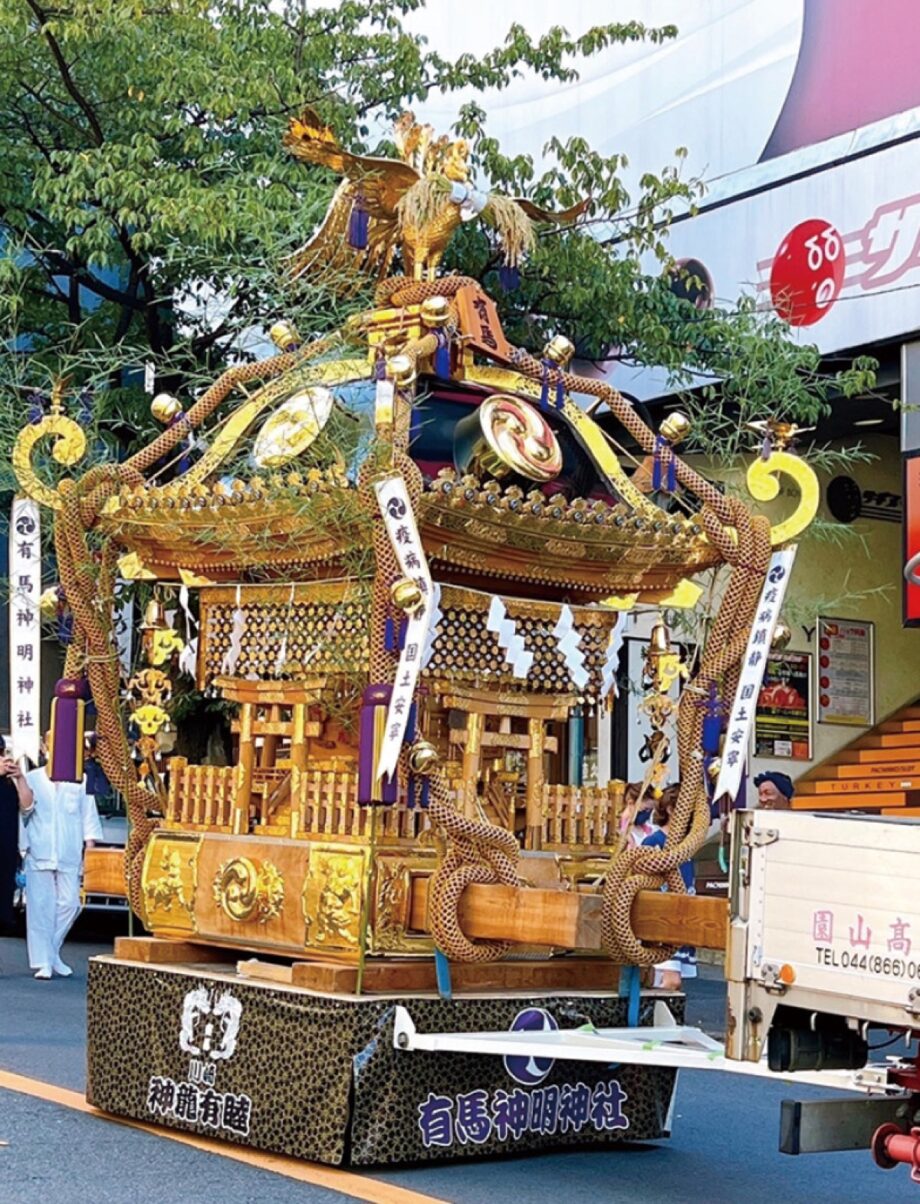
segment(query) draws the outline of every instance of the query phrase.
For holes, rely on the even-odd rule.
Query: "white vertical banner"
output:
[[[17,495],[13,501],[9,534],[9,661],[10,677],[9,696],[12,754],[14,758],[28,757],[33,763],[38,764],[41,730],[40,700],[41,662],[41,618],[39,605],[41,592],[41,532],[38,502]]]
[[[775,626],[777,622],[797,549],[797,545],[791,545],[772,554],[748,641],[721,756],[721,767],[713,798],[718,799],[727,793],[734,800],[740,785],[750,733]]]
[[[391,777],[395,770],[404,738],[421,666],[421,662],[435,611],[435,599],[430,573],[404,480],[401,476],[393,476],[375,484],[378,505],[382,514],[387,534],[403,575],[415,581],[422,593],[422,603],[416,611],[409,615],[398,667],[387,712],[386,729],[376,769],[378,777]]]

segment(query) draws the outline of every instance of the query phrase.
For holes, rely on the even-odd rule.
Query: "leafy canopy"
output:
[[[235,0],[214,5],[191,0],[66,0],[58,7],[41,0],[0,0],[0,123],[5,169],[0,176],[0,334],[8,350],[0,363],[0,438],[7,447],[25,417],[24,391],[65,372],[77,384],[95,384],[95,419],[103,440],[126,447],[150,431],[139,368],[152,361],[160,388],[195,390],[251,345],[251,331],[284,314],[310,334],[339,325],[345,316],[337,299],[319,289],[292,296],[279,265],[321,219],[336,182],[325,170],[297,163],[280,146],[288,118],[308,103],[318,109],[348,148],[388,154],[391,120],[434,90],[500,87],[527,70],[549,79],[571,79],[579,58],[630,40],[672,38],[675,28],[649,29],[637,23],[602,24],[574,37],[558,26],[536,40],[515,24],[502,45],[482,57],[445,58],[404,27],[403,20],[422,0],[350,0],[318,9],[303,0]],[[620,180],[623,158],[600,156],[578,136],[548,145],[548,168],[539,175],[527,156],[506,157],[488,133],[482,107],[468,103],[459,114],[457,131],[470,139],[479,180],[559,208],[590,195],[588,219],[575,229],[544,228],[517,291],[499,297],[510,336],[534,348],[557,330],[575,339],[583,355],[664,365],[677,385],[696,383],[695,371],[721,379],[720,394],[735,405],[730,420],[708,397],[696,401],[702,445],[732,451],[741,417],[775,414],[811,421],[836,387],[850,392],[872,385],[871,362],[858,363],[832,381],[820,374],[817,352],[790,344],[783,323],[746,305],[700,314],[670,290],[665,229],[675,207],[694,204],[700,183],[681,178],[680,160],[642,178],[639,196],[628,197]],[[486,228],[466,228],[450,252],[448,267],[478,276],[496,294],[500,258]]]

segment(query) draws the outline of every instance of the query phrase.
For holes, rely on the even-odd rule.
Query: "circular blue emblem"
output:
[[[512,1079],[524,1086],[535,1086],[542,1082],[550,1072],[554,1064],[554,1058],[538,1058],[523,1054],[505,1056],[503,1060],[506,1071]],[[510,1026],[510,1032],[545,1032],[558,1031],[558,1025],[554,1017],[543,1008],[528,1008],[519,1012]]]

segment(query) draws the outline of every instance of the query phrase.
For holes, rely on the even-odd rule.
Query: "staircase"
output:
[[[886,815],[920,817],[920,703],[916,702],[900,709],[874,728],[798,779],[792,808],[802,810],[856,810]]]

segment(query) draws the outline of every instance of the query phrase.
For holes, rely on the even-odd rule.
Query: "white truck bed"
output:
[[[727,1047],[728,1057],[759,1062],[778,1007],[785,1018],[793,1008],[814,1015],[845,1018],[855,1030],[864,1022],[920,1031],[920,821],[878,817],[824,815],[787,811],[738,812],[734,821],[731,884],[731,919],[726,965],[729,1005]]]

